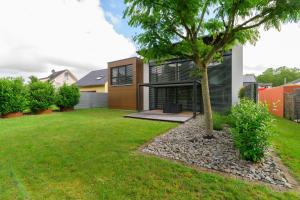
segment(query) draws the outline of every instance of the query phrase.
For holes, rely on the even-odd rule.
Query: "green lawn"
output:
[[[299,197],[296,192],[276,192],[264,186],[252,184],[230,178],[225,178],[215,174],[203,173],[173,162],[160,159],[153,156],[146,156],[136,152],[138,147],[158,135],[175,126],[177,124],[129,119],[121,117],[127,112],[122,111],[103,109],[94,109],[92,110],[82,110],[71,113],[57,113],[50,115],[25,117],[16,119],[0,120],[0,199],[53,199],[57,200],[70,199],[148,199],[154,200],[159,199],[298,199]],[[286,149],[283,153],[290,154]],[[298,145],[294,143],[294,148]]]
[[[276,118],[275,125],[277,133],[278,134],[275,134],[273,138],[273,142],[276,148],[278,153],[285,165],[287,165],[290,169],[293,175],[300,181],[300,124],[284,119],[280,118]]]

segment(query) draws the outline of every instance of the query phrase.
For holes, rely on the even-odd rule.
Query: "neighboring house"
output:
[[[78,81],[77,80],[77,84],[79,87],[81,92],[88,92],[107,93],[108,91],[108,70],[106,69],[101,69],[103,70],[99,70],[93,71],[89,73]]]
[[[258,88],[272,88],[272,83],[258,83]]]
[[[243,86],[246,86],[257,83],[255,75],[251,74],[245,74],[247,75],[243,75]]]
[[[297,79],[286,84],[287,85],[300,85],[300,78],[298,79]]]
[[[108,63],[109,74],[108,89],[108,106],[111,108],[139,110],[164,110],[170,107],[175,107],[182,111],[203,112],[203,107],[201,91],[201,81],[191,75],[195,73],[195,65],[191,60],[183,59],[174,59],[159,63],[153,62],[145,63],[140,59],[135,57],[122,60],[114,61]],[[239,89],[243,86],[243,50],[242,46],[235,46],[232,50],[224,54],[223,63],[217,63],[208,67],[211,101],[212,107],[214,111],[225,111],[229,110],[231,106],[239,101],[238,96]]]
[[[47,77],[39,79],[39,80],[44,82],[46,81],[51,81],[55,88],[57,88],[61,86],[65,83],[68,85],[69,85],[73,84],[77,82],[77,78],[68,70],[67,69],[65,70],[57,71],[53,70],[51,71],[52,73]]]

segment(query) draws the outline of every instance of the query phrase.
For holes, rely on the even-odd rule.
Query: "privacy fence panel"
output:
[[[80,99],[79,104],[78,104],[74,107],[77,109],[92,108],[107,107],[108,103],[108,95],[107,93],[103,93],[87,92],[80,92]]]
[[[297,120],[295,121],[300,122],[300,91],[298,88],[295,93],[287,94],[284,95],[284,114],[285,118],[292,120]]]

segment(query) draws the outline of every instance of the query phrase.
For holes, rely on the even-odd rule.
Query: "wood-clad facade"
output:
[[[108,104],[109,108],[122,109],[137,110],[138,92],[138,84],[143,84],[143,60],[136,57],[131,58],[110,62],[108,64]]]

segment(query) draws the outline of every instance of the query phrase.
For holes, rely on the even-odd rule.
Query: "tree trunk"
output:
[[[203,66],[202,68],[203,72],[202,75],[202,79],[201,84],[203,101],[204,111],[205,122],[207,134],[206,138],[212,138],[213,136],[212,131],[213,133],[213,126],[212,113],[210,97],[209,86],[208,77],[208,73],[207,66]]]
[[[212,112],[210,98],[209,85],[208,78],[208,74],[207,65],[201,63],[199,59],[195,59],[195,62],[197,66],[202,72],[202,76],[201,85],[203,102],[204,110],[205,123],[207,135],[206,134],[205,138],[213,138],[213,127]]]

